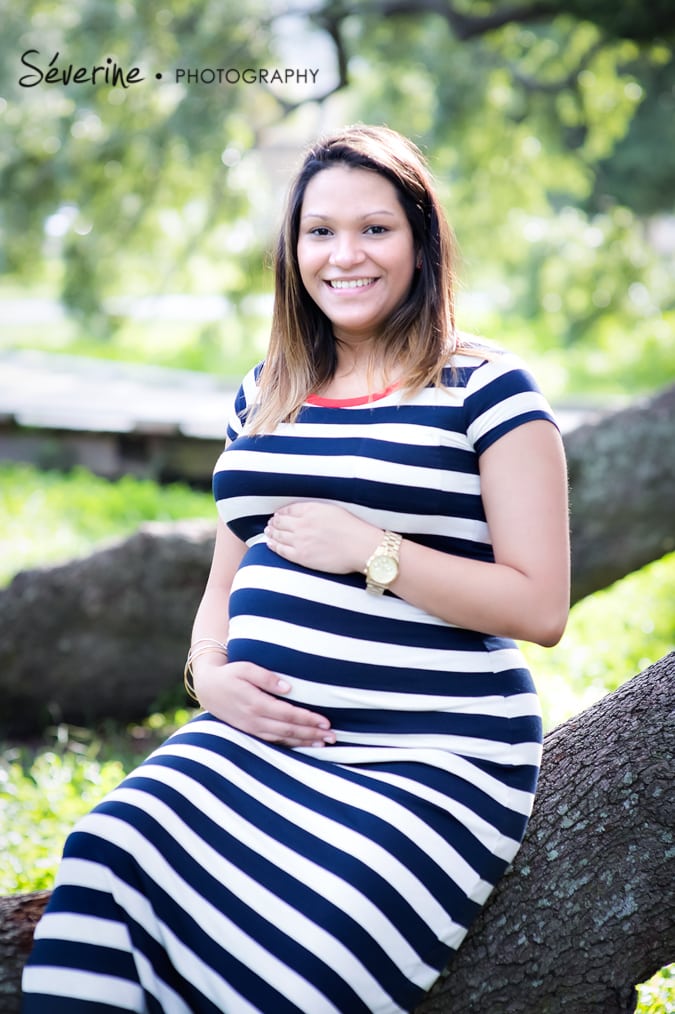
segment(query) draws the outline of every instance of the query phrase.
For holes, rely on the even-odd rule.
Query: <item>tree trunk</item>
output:
[[[537,799],[524,842],[513,866],[492,895],[446,973],[416,1014],[484,1014],[489,1011],[517,1014],[627,1014],[635,1010],[635,986],[675,957],[675,850],[672,843],[675,812],[672,781],[675,752],[675,653],[670,654],[587,710],[547,735]]]
[[[34,929],[50,896],[50,891],[41,891],[28,894],[0,897],[0,1014],[14,1014],[19,1011],[20,978],[22,970],[31,949]]]
[[[573,601],[577,601],[675,549],[675,385],[653,397],[606,416],[596,423],[583,425],[570,432],[565,439],[571,494]]]
[[[152,523],[142,526],[137,533],[83,558],[60,566],[21,572],[0,595],[0,691],[3,701],[0,736],[23,736],[58,722],[93,726],[104,717],[127,722],[143,717],[178,690],[194,617],[205,585],[213,549],[214,529],[210,522],[190,521],[175,523]]]
[[[0,698],[3,702],[0,735],[11,736],[29,734],[56,722],[90,725],[106,717],[131,722],[177,697],[193,619],[207,578],[215,528],[208,522],[190,522],[143,525],[136,534],[82,559],[60,566],[22,572],[0,594]],[[572,496],[573,601],[593,592],[675,548],[673,438],[675,431],[675,386],[643,404],[633,406],[573,431],[566,440]]]
[[[628,1014],[635,1009],[635,986],[675,956],[674,877],[672,770],[675,753],[675,656],[673,652],[578,716],[547,735],[538,794],[524,843],[511,869],[492,895],[442,979],[418,1009],[417,1014],[598,1014]],[[3,1014],[17,1012],[20,971],[29,951],[33,925],[49,893],[0,898],[0,994]]]

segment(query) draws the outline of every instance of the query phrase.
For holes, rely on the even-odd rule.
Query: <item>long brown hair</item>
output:
[[[330,321],[309,296],[301,280],[297,255],[300,217],[307,184],[319,171],[338,165],[375,171],[393,184],[411,228],[419,266],[406,299],[395,309],[373,341],[386,367],[397,366],[402,372],[406,390],[413,392],[431,383],[440,383],[441,372],[457,345],[454,314],[453,237],[438,199],[425,158],[413,142],[387,127],[355,125],[311,145],[290,189],[283,226],[278,241],[275,260],[275,296],[270,341],[260,380],[259,398],[248,427],[251,432],[271,431],[281,421],[293,421],[308,395],[317,391],[333,377],[337,365],[336,345]]]

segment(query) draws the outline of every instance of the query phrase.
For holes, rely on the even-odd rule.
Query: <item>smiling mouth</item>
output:
[[[369,285],[376,281],[376,278],[359,278],[357,279],[338,279],[328,280],[328,284],[331,288],[342,289],[355,289],[364,287]]]

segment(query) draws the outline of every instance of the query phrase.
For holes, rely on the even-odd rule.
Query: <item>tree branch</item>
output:
[[[349,5],[329,2],[323,10],[328,11],[332,17],[341,20],[351,15],[389,17],[431,14],[436,14],[446,20],[456,37],[462,41],[473,37],[482,35],[511,23],[523,23],[544,20],[564,11],[564,7],[557,8],[545,0],[529,4],[500,8],[483,15],[473,15],[458,10],[447,0],[370,0],[370,2]]]
[[[338,83],[321,95],[313,97],[311,101],[322,103],[349,84],[348,53],[341,31],[344,20],[349,16],[406,17],[434,14],[444,19],[458,40],[462,41],[481,36],[511,23],[524,23],[543,20],[564,12],[563,8],[557,9],[545,1],[499,9],[484,15],[472,15],[458,10],[447,0],[375,0],[357,5],[330,0],[315,12],[302,8],[292,8],[270,19],[272,21],[281,16],[306,16],[330,37],[335,47],[338,70]],[[555,81],[546,82],[519,72],[513,64],[507,65],[515,81],[527,90],[554,94],[566,88],[574,88],[581,72],[606,42],[603,38],[590,46],[575,68],[568,75]],[[289,102],[274,94],[285,117],[308,101]]]
[[[576,601],[604,587],[675,549],[675,522],[673,514],[675,499],[675,476],[672,466],[673,433],[675,429],[675,385],[651,397],[640,400],[593,423],[576,428],[565,436],[565,448],[568,461],[571,496],[572,572],[572,600]]]
[[[487,1010],[517,1014],[633,1014],[636,987],[671,959],[675,945],[672,842],[673,802],[669,788],[675,751],[675,652],[670,654],[546,736],[537,798],[525,838],[511,870],[497,886],[449,967],[417,1014],[484,1014]]]
[[[348,68],[348,55],[345,43],[341,33],[343,16],[335,13],[330,5],[326,8],[313,12],[289,9],[281,15],[275,15],[270,21],[289,16],[309,15],[309,20],[314,23],[327,34],[333,43],[335,49],[338,77],[337,83],[321,94],[291,102],[282,98],[279,94],[267,89],[269,93],[273,95],[281,110],[282,120],[299,108],[310,102],[321,104],[325,102],[332,96],[349,85]]]

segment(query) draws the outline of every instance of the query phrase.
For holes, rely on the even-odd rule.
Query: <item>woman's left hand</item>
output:
[[[275,553],[292,562],[308,568],[331,573],[361,572],[383,536],[382,530],[356,517],[348,511],[336,505],[319,502],[298,502],[279,509],[272,516],[265,529],[268,545]]]

